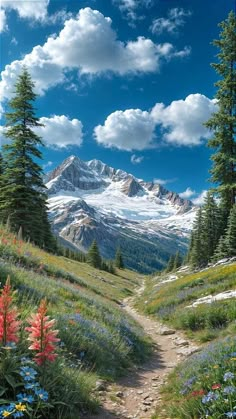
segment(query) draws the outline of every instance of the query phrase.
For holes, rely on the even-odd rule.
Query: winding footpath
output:
[[[186,340],[186,338],[179,332],[167,328],[157,321],[139,313],[133,308],[132,303],[133,298],[129,298],[124,301],[123,309],[137,321],[151,338],[153,342],[153,353],[145,364],[135,369],[130,369],[128,374],[115,384],[109,385],[106,389],[101,385],[100,391],[98,392],[101,399],[101,408],[97,415],[86,416],[87,419],[112,419],[116,418],[123,419],[142,419],[151,418],[156,410],[161,419],[164,409],[157,410],[161,400],[160,388],[165,382],[169,373],[177,364],[191,354],[197,351],[198,348]],[[142,292],[141,288],[138,293]]]

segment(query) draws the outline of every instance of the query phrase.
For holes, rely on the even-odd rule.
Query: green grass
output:
[[[48,302],[49,315],[56,319],[61,341],[59,359],[57,363],[58,373],[58,382],[55,393],[68,395],[67,405],[71,405],[77,408],[95,409],[96,403],[94,390],[96,379],[100,377],[110,380],[115,380],[121,375],[126,373],[128,367],[135,363],[141,363],[150,353],[150,343],[146,337],[143,330],[120,306],[121,301],[134,293],[134,289],[139,285],[142,278],[135,273],[127,270],[118,270],[116,275],[94,269],[87,264],[74,261],[47,253],[30,244],[15,239],[13,235],[2,228],[0,232],[0,280],[2,285],[10,274],[12,286],[16,291],[16,301],[21,313],[21,319],[26,319],[36,308],[41,300],[46,297]],[[67,410],[68,419],[79,415],[72,410],[69,417]],[[70,401],[72,393],[75,397],[74,402]],[[64,392],[63,380],[66,380]],[[77,392],[76,397],[73,385]]]
[[[232,323],[236,320],[235,298],[210,304],[202,304],[197,307],[192,308],[186,307],[199,298],[209,295],[214,295],[218,293],[236,288],[236,263],[230,265],[212,268],[206,270],[201,272],[185,274],[178,273],[178,279],[172,282],[162,284],[161,281],[165,279],[163,275],[147,279],[147,286],[143,295],[138,299],[136,304],[138,308],[148,314],[153,315],[179,329],[185,330],[189,337],[205,342],[230,332]]]
[[[165,417],[177,419],[189,419],[206,418],[217,419],[229,417],[235,417],[236,407],[236,338],[226,338],[206,346],[202,351],[193,356],[177,367],[169,377],[167,385],[162,389],[162,404],[165,409],[165,414],[157,412],[152,419],[164,419]]]

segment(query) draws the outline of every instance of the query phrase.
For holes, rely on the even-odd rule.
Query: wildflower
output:
[[[214,365],[213,367],[214,369],[218,369],[219,367],[219,365]]]
[[[214,384],[214,386],[213,384],[211,388],[214,390],[221,388],[221,384]]]
[[[13,342],[15,343],[18,342],[18,338],[17,333],[19,329],[20,322],[16,320],[18,315],[16,308],[12,306],[13,296],[10,283],[10,277],[8,277],[5,285],[2,291],[0,298],[0,340],[4,348],[8,343],[8,345]]]
[[[20,370],[20,374],[24,379],[26,381],[34,381],[35,379],[36,374],[37,376],[37,371],[30,367],[25,366],[20,368],[21,372]]]
[[[2,415],[4,418],[9,416],[13,413],[7,410],[4,410],[2,413]]]
[[[225,413],[225,415],[229,418],[231,418],[236,417],[236,411],[233,411]]]
[[[191,396],[195,397],[204,395],[205,393],[205,392],[202,388],[201,390],[197,390],[192,392],[191,395]]]
[[[35,391],[34,391],[36,396],[38,396],[41,400],[46,401],[48,400],[48,392],[40,388],[39,389],[35,389]]]
[[[220,396],[216,393],[210,391],[209,393],[202,398],[202,403],[205,404],[218,399],[219,397]]]
[[[228,386],[223,389],[224,394],[231,394],[235,393],[236,389],[236,387],[232,386]]]
[[[25,405],[21,403],[17,404],[16,403],[15,408],[16,410],[24,412],[22,411],[26,411],[26,405]]]
[[[30,404],[34,402],[34,397],[32,395],[28,395],[25,393],[20,393],[16,395],[18,402],[20,403],[25,402],[23,403],[28,403]]]
[[[55,343],[61,341],[57,337],[58,331],[53,329],[54,323],[55,325],[55,320],[49,320],[49,316],[46,315],[47,311],[47,307],[46,300],[42,300],[37,313],[32,316],[29,320],[30,327],[26,327],[26,331],[30,332],[28,340],[32,342],[29,349],[37,351],[37,353],[34,359],[37,364],[40,365],[44,364],[47,360],[53,362],[57,355],[55,352]]]
[[[234,373],[230,372],[228,372],[224,374],[224,381],[226,381],[234,378],[235,374],[234,376]]]

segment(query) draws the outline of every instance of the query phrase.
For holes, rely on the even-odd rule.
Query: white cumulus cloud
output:
[[[203,123],[207,121],[213,112],[216,111],[216,99],[212,100],[203,95],[197,93],[189,95],[183,100],[173,101],[170,105],[166,106],[162,103],[157,103],[150,112],[137,109],[130,109],[123,111],[115,111],[107,117],[103,125],[98,125],[94,130],[97,142],[107,147],[113,147],[125,150],[142,150],[162,144],[172,144],[178,146],[196,146],[201,144],[202,140],[208,138],[211,133],[204,127]],[[159,141],[158,143],[155,134],[156,129],[159,129]]]
[[[169,10],[167,18],[163,18],[163,17],[155,19],[152,24],[150,28],[152,32],[153,33],[160,34],[165,31],[171,33],[175,33],[180,27],[184,25],[185,21],[185,18],[191,16],[191,12],[189,10],[185,10],[182,8],[173,8]]]
[[[202,124],[207,121],[212,113],[216,111],[216,99],[212,100],[201,94],[196,94],[191,94],[183,100],[174,101],[168,106],[166,106],[162,103],[157,103],[152,110],[151,114],[157,125],[159,125],[163,132],[163,138],[165,142],[180,145],[192,146],[200,144],[202,139],[209,137],[210,133]]]
[[[151,147],[153,142],[154,137],[155,123],[149,112],[138,109],[129,109],[124,111],[116,111],[108,116],[104,124],[105,125],[98,125],[94,130],[94,135],[97,142],[106,147],[114,147],[123,150],[131,151],[132,150],[142,150]]]
[[[170,183],[176,182],[178,180],[177,178],[165,179],[155,178],[154,181],[155,184],[163,185],[163,186]]]
[[[188,199],[195,195],[196,195],[196,191],[192,190],[190,187],[186,187],[188,188],[183,192],[179,193],[179,196],[184,199]]]
[[[5,10],[0,8],[0,33],[5,32],[3,31],[7,30],[8,26],[7,28],[7,22]]]
[[[131,157],[131,163],[134,164],[139,164],[144,160],[144,156],[136,156],[134,153]]]
[[[6,28],[6,11],[11,10],[15,10],[18,14],[20,18],[34,20],[42,21],[46,19],[47,15],[47,7],[49,3],[49,0],[30,0],[32,1],[24,0],[1,0],[0,7],[0,33],[2,27],[1,22],[5,22],[3,28]]]
[[[83,128],[82,123],[78,119],[74,119],[70,120],[67,116],[61,115],[62,116],[55,115],[49,118],[45,117],[40,118],[40,123],[44,124],[44,127],[38,127],[33,129],[37,134],[41,136],[44,143],[46,147],[53,148],[61,149],[70,146],[79,146],[82,144],[83,136]]]
[[[17,60],[6,66],[1,75],[2,79],[0,83],[0,94],[1,98],[9,98],[13,91],[16,78],[20,71],[23,64],[27,66],[36,85],[36,92],[42,94],[48,89],[64,81],[66,71],[73,69],[77,69],[79,74],[98,75],[102,73],[111,72],[122,75],[127,74],[135,74],[153,72],[158,71],[163,60],[169,61],[172,57],[183,57],[189,53],[188,49],[177,51],[172,44],[168,43],[160,44],[156,44],[150,39],[143,37],[139,37],[135,40],[126,42],[118,41],[116,32],[112,28],[112,20],[96,10],[89,8],[85,8],[80,10],[76,18],[71,18],[65,21],[64,27],[59,34],[49,37],[43,46],[38,45],[34,47],[32,51],[21,60]]]
[[[114,5],[115,3],[119,8],[129,20],[134,21],[143,17],[138,16],[137,11],[137,10],[141,8],[145,8],[149,7],[153,4],[153,0],[113,0]]]

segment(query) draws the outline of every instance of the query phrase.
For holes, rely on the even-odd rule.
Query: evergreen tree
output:
[[[179,251],[178,250],[175,256],[173,270],[174,270],[178,269],[181,265],[182,263],[182,259]]]
[[[205,266],[207,262],[206,248],[205,243],[204,237],[203,220],[202,208],[200,208],[197,213],[196,219],[193,226],[192,237],[192,247],[190,255],[190,262],[193,266],[198,267]]]
[[[168,262],[166,269],[166,272],[170,272],[173,271],[174,267],[175,260],[175,256],[173,255],[171,255]]]
[[[202,218],[202,232],[204,251],[204,258],[206,262],[209,262],[213,255],[215,251],[220,237],[221,231],[221,227],[220,212],[216,203],[213,196],[212,192],[208,192],[204,200],[204,204],[202,208],[203,217]]]
[[[102,260],[100,255],[98,246],[96,240],[94,240],[91,246],[88,251],[87,259],[88,263],[92,265],[94,267],[98,269],[101,269],[102,264]]]
[[[124,264],[122,255],[120,247],[119,246],[116,252],[115,261],[115,266],[119,269],[124,269]]]
[[[219,40],[216,40],[212,43],[220,49],[218,56],[218,63],[212,64],[213,67],[219,75],[220,78],[216,85],[218,89],[216,96],[218,103],[218,110],[212,116],[206,124],[207,127],[214,132],[213,138],[209,140],[208,145],[216,150],[212,157],[213,165],[211,172],[212,175],[211,180],[217,185],[215,188],[221,199],[221,205],[225,222],[223,229],[225,228],[227,220],[230,210],[235,203],[236,191],[236,146],[235,142],[236,122],[236,29],[236,18],[235,13],[231,11],[227,19],[220,24],[222,30],[220,34]]]
[[[17,80],[15,87],[15,95],[9,103],[12,112],[6,113],[6,126],[4,135],[9,140],[8,144],[3,146],[5,166],[4,173],[1,177],[2,181],[2,187],[0,193],[0,215],[4,222],[10,217],[11,229],[17,233],[21,227],[23,239],[29,239],[34,243],[51,251],[54,242],[47,216],[47,212],[45,188],[42,178],[42,168],[37,164],[36,159],[42,159],[41,153],[38,147],[42,145],[41,139],[31,128],[41,126],[37,117],[32,103],[37,98],[33,90],[34,85],[28,72],[25,67]]]
[[[228,252],[225,243],[225,236],[222,235],[220,238],[217,246],[213,257],[212,259],[213,261],[217,261],[222,259],[228,256]]]
[[[236,204],[232,207],[228,221],[228,224],[225,236],[225,238],[224,242],[227,253],[227,256],[230,257],[236,256]]]

